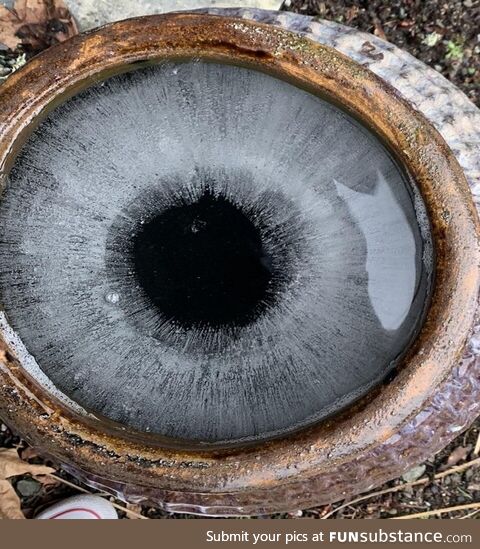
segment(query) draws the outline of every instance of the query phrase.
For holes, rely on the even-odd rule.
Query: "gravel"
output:
[[[334,21],[377,35],[408,51],[417,58],[434,68],[458,86],[474,102],[480,107],[480,0],[390,0],[284,0],[283,9]]]

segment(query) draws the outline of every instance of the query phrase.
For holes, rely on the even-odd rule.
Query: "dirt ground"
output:
[[[480,0],[314,0],[285,0],[282,8],[295,12],[335,21],[379,36],[408,51],[413,55],[434,68],[458,86],[474,102],[480,106]]]
[[[283,9],[337,21],[383,37],[408,51],[443,74],[461,88],[480,107],[480,0],[456,0],[450,1],[424,0],[365,0],[361,1],[343,0],[286,0]],[[330,518],[384,518],[421,513],[427,518],[432,511],[459,506],[465,507],[480,502],[480,447],[479,443],[480,419],[469,429],[460,435],[444,450],[398,479],[381,486],[363,500],[355,503],[343,502],[285,515],[275,515],[275,518],[294,517]],[[52,478],[42,482],[28,476],[18,476],[12,482],[20,498],[25,516],[32,517],[41,509],[59,499],[76,494],[81,490],[95,491],[79,485],[76,480],[61,470],[56,473],[59,480]],[[17,448],[22,458],[34,463],[43,463],[42,459],[4,425],[0,425],[0,448]],[[121,517],[137,518],[138,513],[146,518],[180,518],[188,515],[174,515],[145,506],[133,505],[120,512]],[[11,70],[25,62],[22,52],[0,51],[0,80],[7,77]],[[445,512],[432,516],[445,518],[468,517],[480,517],[480,509],[470,507],[464,510]],[[122,502],[114,500],[120,507],[126,507]]]

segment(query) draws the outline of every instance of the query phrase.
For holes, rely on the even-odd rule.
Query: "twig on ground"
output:
[[[328,519],[339,511],[348,507],[355,504],[371,498],[403,490],[403,489],[423,484],[427,484],[430,480],[427,478],[423,478],[412,482],[406,483],[392,487],[382,490],[370,493],[347,502],[334,509],[322,517],[322,519]]]
[[[421,519],[442,514],[458,511],[470,509],[476,509],[480,510],[480,502],[476,502],[478,503],[473,503],[454,506],[440,509],[427,511],[398,517],[391,517],[392,520],[413,519]]]
[[[326,519],[335,514],[339,511],[347,507],[368,499],[378,496],[403,490],[412,487],[427,484],[431,481],[427,476],[418,480],[402,484],[378,491],[370,493],[345,503],[334,509],[322,517],[322,519]],[[434,480],[439,480],[454,473],[458,473],[475,466],[480,466],[480,458],[475,459],[460,465],[455,466],[434,476]]]
[[[475,455],[479,455],[480,453],[480,430],[478,436],[477,440],[473,453]]]
[[[451,474],[456,473],[462,472],[474,466],[480,466],[480,457],[475,459],[474,459],[460,465],[452,467],[447,470],[440,473],[437,473],[434,477],[435,481],[441,479]]]
[[[477,509],[459,518],[462,519],[467,519],[471,518],[480,512],[480,509]]]

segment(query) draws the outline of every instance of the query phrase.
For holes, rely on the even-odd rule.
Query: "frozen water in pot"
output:
[[[210,442],[230,442],[271,437],[312,423],[337,411],[369,390],[389,373],[419,328],[431,283],[431,243],[423,203],[418,193],[377,138],[355,120],[330,103],[288,83],[250,69],[204,62],[169,63],[116,76],[88,89],[55,109],[30,137],[14,164],[0,207],[0,290],[7,318],[49,381],[77,404],[133,428],[174,438]]]

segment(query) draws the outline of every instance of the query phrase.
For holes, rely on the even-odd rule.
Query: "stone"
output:
[[[211,7],[219,8],[224,7],[260,8],[274,10],[278,10],[282,4],[282,0],[117,0],[113,2],[98,2],[98,0],[65,0],[66,4],[75,18],[81,31],[87,30],[110,22],[138,16]]]
[[[422,464],[415,467],[414,467],[405,473],[402,477],[402,479],[406,482],[410,483],[415,481],[422,477],[422,476],[425,472],[426,468],[426,466]]]
[[[30,497],[38,493],[41,488],[41,484],[35,480],[30,478],[26,478],[21,480],[16,483],[16,489],[19,494],[24,497]]]

